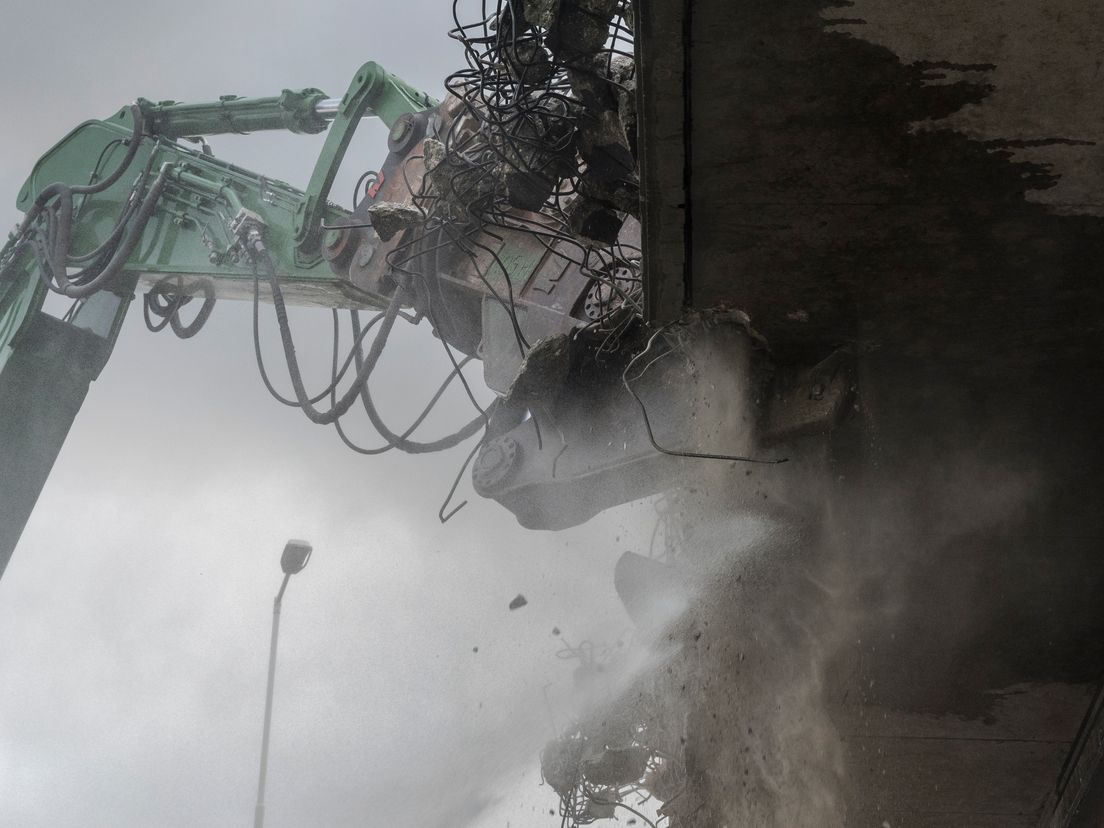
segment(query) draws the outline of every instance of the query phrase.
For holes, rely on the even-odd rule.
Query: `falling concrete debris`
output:
[[[509,604],[509,609],[513,611],[525,606],[528,602],[524,595],[519,593]]]
[[[388,241],[396,234],[421,224],[424,218],[423,213],[417,208],[410,205],[392,202],[380,202],[369,207],[367,211],[371,219],[373,227],[381,240]]]

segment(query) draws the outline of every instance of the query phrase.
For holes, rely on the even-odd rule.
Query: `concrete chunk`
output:
[[[371,219],[372,225],[381,240],[388,241],[396,234],[421,224],[423,220],[423,214],[419,209],[411,205],[393,202],[380,202],[369,207],[367,211]]]

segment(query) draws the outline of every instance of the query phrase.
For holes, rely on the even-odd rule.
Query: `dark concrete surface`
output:
[[[682,238],[653,237],[664,258],[653,296],[680,294],[692,308],[727,306],[746,311],[779,365],[808,365],[843,346],[856,358],[858,377],[854,415],[828,440],[795,444],[793,465],[756,483],[768,504],[793,511],[808,527],[767,555],[741,562],[701,604],[698,620],[711,628],[682,667],[690,788],[672,825],[1015,826],[1065,824],[1064,808],[1080,793],[1074,772],[1104,673],[1104,395],[1100,387],[1104,338],[1104,219],[1104,85],[1104,5],[1087,2],[916,0],[831,5],[821,0],[665,3],[663,35],[643,27],[640,46],[653,117],[666,113],[663,141],[644,145],[645,180],[683,181],[682,202],[651,207],[683,210]],[[689,529],[747,507],[735,476],[728,492],[686,508]],[[681,31],[689,48],[682,72],[647,74],[648,59]],[[683,153],[664,149],[681,134]]]

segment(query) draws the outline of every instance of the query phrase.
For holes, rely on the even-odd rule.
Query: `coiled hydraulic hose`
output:
[[[147,328],[153,332],[158,332],[170,324],[174,333],[181,339],[191,338],[199,332],[208,319],[216,303],[214,287],[209,280],[204,279],[195,286],[188,288],[184,288],[181,277],[169,277],[156,282],[143,298],[143,314]],[[203,303],[199,311],[191,323],[186,324],[181,321],[179,311],[192,300],[194,294],[197,290],[203,294]],[[151,315],[160,318],[161,322],[153,322]]]
[[[287,317],[287,311],[275,266],[269,254],[260,240],[255,238],[252,242],[252,247],[265,273],[271,292],[290,378],[298,405],[312,422],[322,425],[329,425],[345,414],[357,400],[361,387],[377,364],[391,330],[397,318],[405,291],[400,287],[383,315],[379,332],[374,339],[368,354],[363,362],[358,361],[358,369],[352,385],[326,412],[315,408],[305,388],[295,351],[295,347]]]
[[[254,238],[252,247],[264,272],[270,288],[285,357],[296,402],[311,421],[325,426],[334,423],[349,410],[359,396],[374,426],[388,446],[409,453],[424,453],[443,450],[457,445],[477,433],[487,422],[487,414],[481,414],[455,433],[431,442],[422,443],[406,439],[412,428],[403,435],[395,434],[379,417],[367,388],[367,380],[377,364],[401,309],[406,290],[405,280],[401,282],[388,306],[378,319],[380,326],[367,355],[362,354],[361,343],[367,330],[361,331],[355,322],[353,356],[356,366],[356,373],[349,388],[340,398],[336,397],[336,378],[326,393],[331,393],[331,405],[328,411],[319,411],[313,404],[318,398],[312,399],[306,391],[287,317],[287,310],[274,263],[261,241]],[[443,386],[431,402],[436,402],[444,390]],[[424,418],[424,414],[414,423],[415,428]],[[378,320],[374,320],[368,327],[372,327]]]

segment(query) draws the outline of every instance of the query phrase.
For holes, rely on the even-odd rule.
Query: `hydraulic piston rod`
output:
[[[315,113],[320,117],[328,120],[332,120],[337,116],[341,102],[341,98],[326,98],[317,102],[314,107]],[[370,110],[366,112],[364,118],[376,114]]]
[[[331,98],[317,88],[285,90],[278,96],[253,98],[225,95],[212,102],[190,103],[167,101],[155,102],[140,98],[137,102],[141,110],[146,133],[170,139],[233,133],[242,134],[267,130],[284,130],[299,134],[314,134],[322,132],[352,106],[361,109],[360,117],[378,116],[389,126],[404,112],[425,110],[438,102],[372,63],[368,63],[360,68],[349,94],[342,98]],[[125,109],[116,116],[123,121],[127,116]]]
[[[201,103],[180,103],[173,101],[152,102],[145,99],[137,100],[145,122],[146,131],[169,139],[230,133],[247,133],[266,130],[285,130],[298,134],[313,134],[325,131],[329,119],[316,111],[317,104],[328,99],[326,94],[318,89],[309,88],[298,90],[284,90],[279,96],[259,98],[246,98],[230,95],[220,97],[217,101]]]

